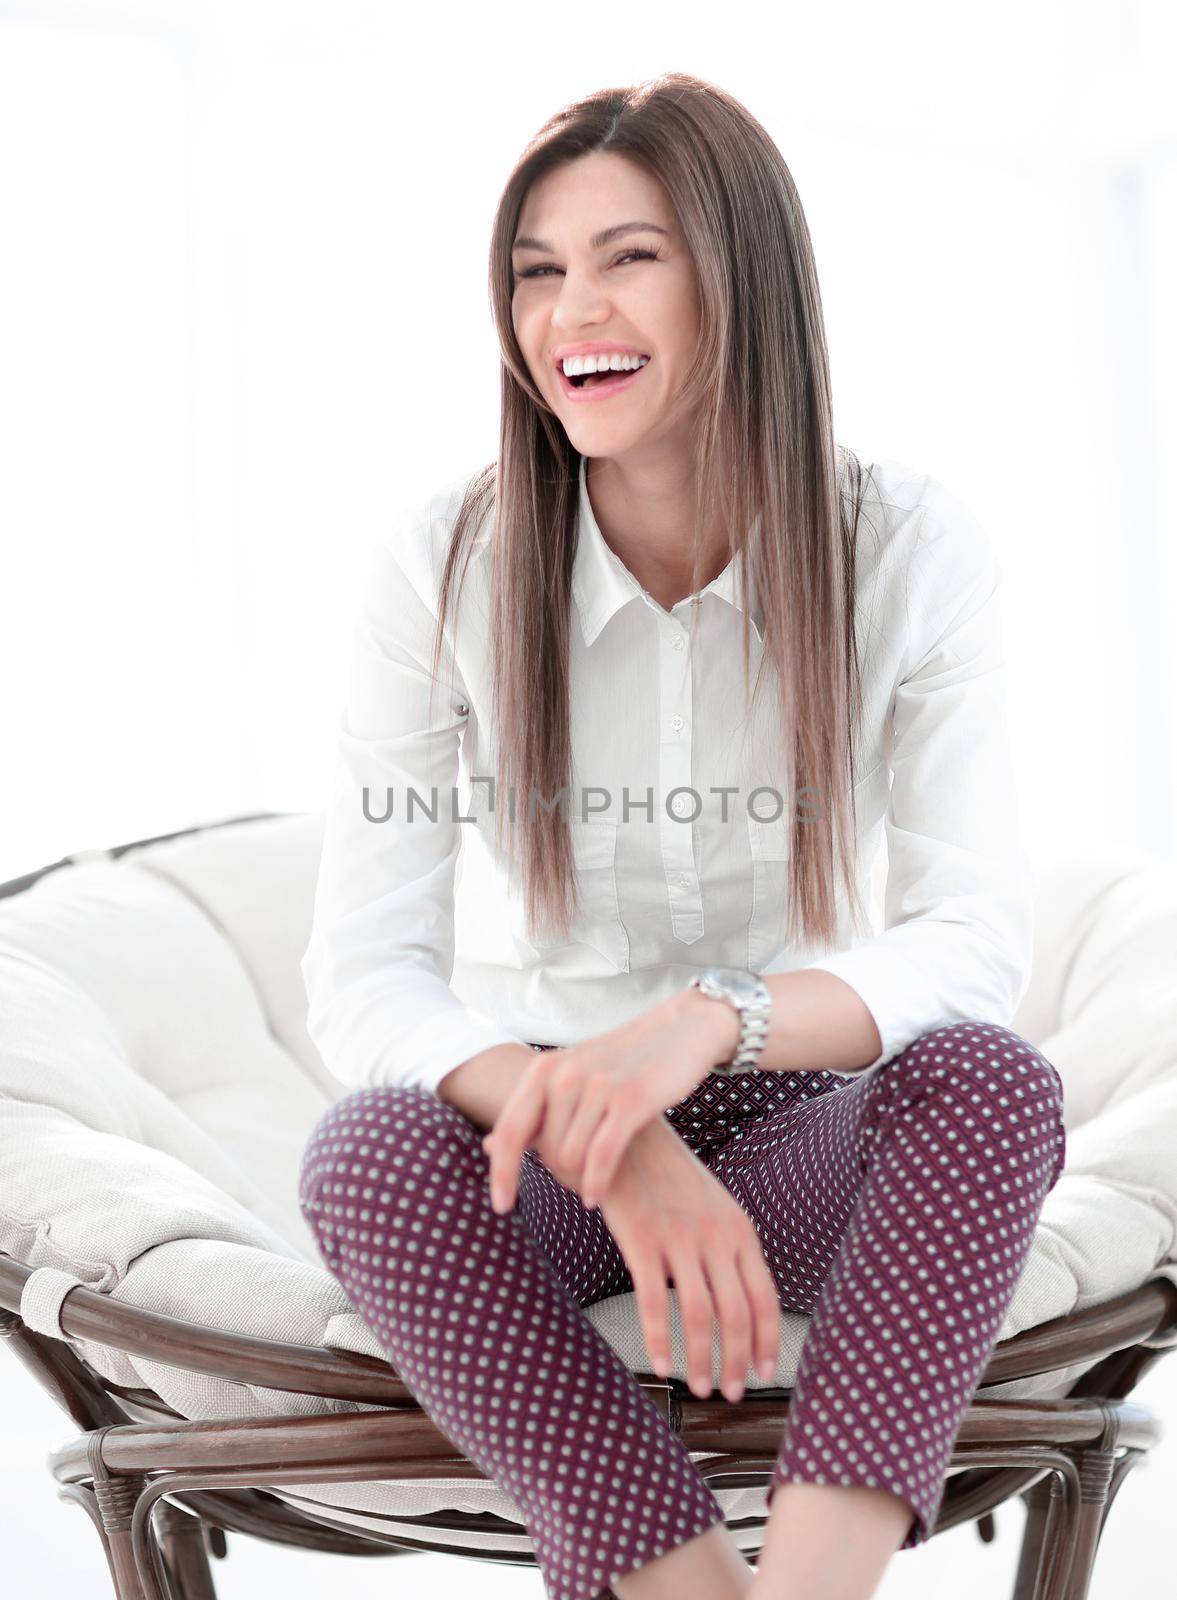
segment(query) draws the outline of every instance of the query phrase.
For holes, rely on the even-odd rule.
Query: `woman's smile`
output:
[[[580,402],[605,400],[632,386],[642,375],[651,362],[647,361],[643,366],[631,371],[620,371],[592,374],[578,380],[567,377],[561,365],[556,368],[559,380],[564,393],[567,398]]]

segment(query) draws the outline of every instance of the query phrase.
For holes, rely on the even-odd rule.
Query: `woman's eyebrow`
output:
[[[636,231],[652,231],[669,238],[669,230],[655,223],[646,221],[633,221],[614,225],[595,234],[589,239],[590,248],[595,250],[601,248],[623,234]],[[518,236],[512,245],[512,252],[526,249],[551,253],[555,253],[555,246],[532,236]]]

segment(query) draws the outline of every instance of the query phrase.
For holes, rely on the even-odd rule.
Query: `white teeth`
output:
[[[569,377],[607,370],[635,370],[648,363],[649,357],[628,355],[615,354],[607,355],[566,358],[561,364],[564,374]]]

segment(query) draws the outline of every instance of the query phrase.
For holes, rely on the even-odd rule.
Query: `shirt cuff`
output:
[[[869,1071],[897,1055],[923,1033],[936,1026],[935,1019],[926,1015],[929,997],[928,982],[912,971],[911,964],[880,940],[833,954],[827,958],[807,964],[806,970],[823,970],[837,976],[855,990],[870,1012],[880,1034],[882,1049],[875,1059],[856,1071]]]
[[[463,1006],[423,1020],[397,1044],[395,1083],[408,1087],[421,1087],[435,1093],[440,1082],[450,1071],[480,1052],[504,1043],[524,1044],[528,1043],[473,1008]]]

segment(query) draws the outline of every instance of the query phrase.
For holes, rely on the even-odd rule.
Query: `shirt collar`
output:
[[[577,542],[573,568],[572,587],[586,644],[591,645],[612,616],[626,604],[638,598],[659,612],[664,610],[645,590],[606,542],[594,515],[587,487],[586,456],[580,456]],[[741,610],[736,598],[736,565],[744,566],[742,550],[730,560],[721,573],[698,593],[699,598],[711,592],[735,609]],[[757,640],[762,642],[762,617],[754,598],[749,615]],[[686,621],[686,607],[692,602],[688,596],[674,608],[674,614]]]

